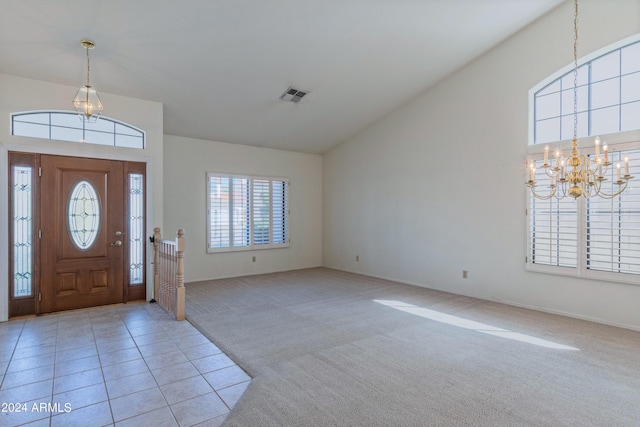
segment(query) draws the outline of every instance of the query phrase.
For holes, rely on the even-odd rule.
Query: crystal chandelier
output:
[[[633,178],[629,173],[628,157],[624,157],[624,174],[621,170],[622,165],[618,162],[615,166],[617,170],[617,180],[612,183],[618,186],[609,193],[603,190],[602,186],[608,171],[613,163],[609,159],[607,145],[603,146],[602,157],[600,151],[600,137],[595,138],[595,157],[593,161],[588,155],[582,154],[577,150],[577,125],[578,121],[577,102],[578,71],[577,54],[578,30],[578,0],[574,0],[574,67],[573,71],[574,81],[573,91],[574,111],[572,149],[569,157],[565,158],[560,150],[556,150],[553,162],[549,160],[549,147],[545,146],[543,166],[544,171],[549,180],[549,192],[543,195],[535,190],[538,184],[535,180],[536,170],[535,162],[531,161],[528,166],[529,178],[526,184],[531,190],[533,196],[539,199],[546,200],[555,197],[559,199],[570,196],[576,199],[581,196],[590,197],[612,198],[623,192],[627,187],[629,180]]]
[[[87,67],[87,73],[86,84],[79,89],[73,100],[73,105],[81,120],[89,122],[96,122],[103,109],[103,106],[95,89],[90,84],[90,71],[89,50],[94,48],[95,46],[94,42],[90,40],[82,40],[81,45],[86,49]]]

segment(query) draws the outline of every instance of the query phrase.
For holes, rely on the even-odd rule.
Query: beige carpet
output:
[[[640,333],[377,279],[321,268],[187,284],[187,317],[255,379],[226,421],[229,426],[640,426]]]

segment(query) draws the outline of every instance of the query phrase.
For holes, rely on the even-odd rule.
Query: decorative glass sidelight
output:
[[[129,225],[129,254],[130,274],[129,281],[130,285],[139,285],[144,283],[143,279],[144,269],[144,181],[143,174],[135,173],[129,173],[129,204],[130,208]]]
[[[70,236],[74,244],[81,250],[87,250],[92,246],[97,237],[100,224],[100,205],[97,193],[93,186],[88,181],[84,180],[77,183],[71,192],[68,208],[68,220]]]
[[[33,274],[33,204],[32,167],[28,166],[14,166],[12,171],[13,175],[13,219],[13,297],[29,297],[33,295],[33,284],[32,280]]]

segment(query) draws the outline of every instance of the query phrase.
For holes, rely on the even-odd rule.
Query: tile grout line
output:
[[[22,326],[19,333],[14,345],[12,352],[6,367],[4,373],[0,382],[0,390],[2,390],[6,377],[7,373],[15,354],[19,340],[23,333],[26,322],[25,320],[22,320]]]
[[[53,403],[54,397],[56,377],[56,364],[58,356],[58,335],[60,326],[59,323],[59,316],[55,313],[56,323],[56,338],[54,350],[55,350],[54,357],[54,362],[52,378],[51,389],[51,403]],[[53,414],[49,412],[49,426],[51,426],[53,422]]]
[[[178,421],[165,396],[161,389],[159,384],[152,371],[148,364],[146,359],[140,350],[139,345],[135,338],[131,333],[131,331],[129,327],[123,319],[123,323],[127,329],[128,332],[135,345],[135,347],[152,377],[155,383],[172,415],[177,425],[179,425]],[[144,311],[150,316],[155,324],[157,324],[157,320],[151,315],[144,306]],[[158,408],[139,414],[133,416],[125,419],[125,420],[157,410]],[[114,424],[115,422],[115,416],[114,418]]]
[[[107,404],[109,405],[109,411],[111,415],[112,425],[115,425],[115,419],[112,406],[106,379],[104,375],[104,368],[101,357],[101,354],[99,350],[96,338],[93,319],[89,316],[93,338],[94,345],[96,350],[96,352],[100,366],[100,370],[107,400]]]

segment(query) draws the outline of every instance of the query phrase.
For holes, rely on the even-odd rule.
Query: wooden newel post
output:
[[[176,280],[177,289],[176,290],[176,320],[185,320],[185,297],[184,274],[184,253],[186,245],[183,230],[179,229],[177,233],[176,246],[177,267]]]
[[[153,299],[157,301],[159,297],[159,284],[160,280],[159,275],[159,248],[158,248],[161,238],[160,228],[155,226],[154,231],[153,239],[154,253],[154,290]]]

